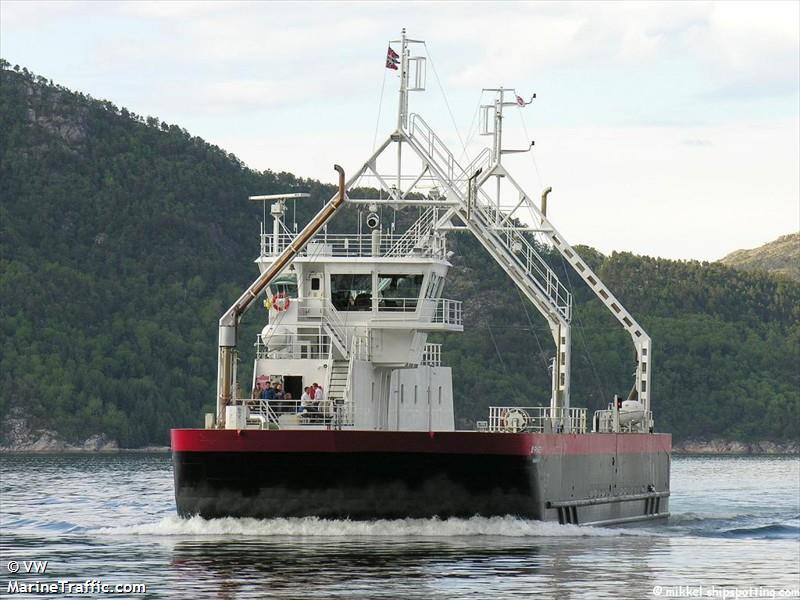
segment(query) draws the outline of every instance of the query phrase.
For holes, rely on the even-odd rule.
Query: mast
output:
[[[523,107],[531,103],[535,95],[527,102],[521,99],[514,102],[504,102],[504,95],[506,91],[501,87],[489,91],[496,91],[493,153],[494,163],[489,173],[497,177],[497,207],[500,212],[500,177],[505,177],[520,193],[520,203],[524,202],[540,224],[539,231],[547,236],[555,249],[561,254],[590,288],[596,296],[630,335],[636,351],[636,369],[634,386],[627,398],[638,400],[642,403],[645,413],[650,412],[650,389],[652,365],[651,338],[621,303],[581,258],[574,249],[546,216],[546,193],[542,195],[543,206],[538,208],[501,164],[503,154],[524,152],[530,149],[520,150],[502,150],[502,116],[504,106],[518,106]],[[569,380],[569,325],[566,330],[560,333],[556,340],[558,352],[554,366],[553,378],[566,376]],[[561,365],[562,345],[567,345],[567,365]],[[561,367],[562,373],[556,372]],[[483,178],[484,182],[488,175]]]
[[[408,41],[406,35],[406,30],[404,27],[401,32],[401,37],[400,42],[401,46],[400,59],[400,83],[399,92],[398,115],[397,127],[398,131],[406,129],[408,125],[408,60],[409,56],[408,51]]]
[[[545,260],[529,235],[536,232],[543,234],[579,273],[634,338],[638,359],[635,391],[630,395],[642,401],[645,410],[649,410],[650,356],[649,337],[556,230],[503,165],[503,155],[530,151],[533,144],[521,149],[503,149],[503,120],[505,106],[524,106],[531,103],[535,94],[528,101],[518,97],[513,87],[484,89],[495,94],[492,103],[481,106],[483,123],[481,134],[493,136],[492,145],[465,167],[461,166],[451,151],[420,116],[409,112],[409,92],[424,89],[424,57],[410,54],[410,44],[424,42],[408,38],[403,28],[400,38],[389,43],[399,45],[400,86],[396,128],[354,175],[355,180],[363,174],[376,179],[389,198],[370,200],[371,204],[405,206],[418,202],[406,196],[422,181],[434,181],[446,200],[441,202],[429,197],[418,204],[434,207],[433,236],[458,229],[471,232],[516,285],[547,320],[555,346],[552,377],[551,406],[553,415],[566,415],[570,405],[572,295]],[[377,160],[393,144],[397,144],[396,173],[379,170]],[[417,163],[407,175],[403,170],[403,149],[420,159],[421,170],[416,177]],[[520,209],[529,211],[529,219],[516,215]],[[517,196],[510,202],[501,196],[510,192]],[[507,93],[512,94],[511,101],[504,100]]]

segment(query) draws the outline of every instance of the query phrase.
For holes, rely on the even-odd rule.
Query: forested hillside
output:
[[[0,328],[3,337],[0,359],[0,415],[22,417],[76,440],[101,431],[128,447],[167,443],[169,427],[199,425],[204,411],[212,407],[216,372],[216,321],[254,276],[260,208],[246,201],[247,195],[310,190],[313,199],[297,209],[301,224],[334,192],[333,187],[282,173],[251,171],[233,156],[175,126],[67,90],[5,63],[0,81]],[[800,285],[782,277],[738,271],[719,264],[679,262],[623,254],[603,255],[584,247],[584,257],[652,334],[654,341],[653,392],[657,426],[682,438],[718,435],[738,439],[797,439],[800,419],[800,324]],[[449,277],[445,295],[465,301],[465,333],[445,336],[443,363],[453,366],[459,420],[483,419],[488,403],[547,403],[548,395],[547,361],[553,346],[543,322],[472,239],[453,238],[455,272]],[[576,295],[572,402],[597,409],[615,393],[626,394],[634,366],[631,342],[576,277],[566,273]],[[265,313],[253,310],[245,319],[244,339],[250,339]],[[251,358],[245,343],[241,377],[245,388]],[[554,266],[563,272],[561,259],[552,256]]]

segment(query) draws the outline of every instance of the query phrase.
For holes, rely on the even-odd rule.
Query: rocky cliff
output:
[[[764,271],[789,277],[800,282],[800,233],[792,233],[778,238],[757,248],[737,250],[718,261],[728,266],[747,271]]]

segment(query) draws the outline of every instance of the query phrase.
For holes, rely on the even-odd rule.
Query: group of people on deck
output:
[[[306,413],[318,413],[321,405],[325,398],[323,389],[317,383],[313,383],[312,386],[305,387],[301,400],[299,408],[299,412]]]
[[[283,392],[281,383],[274,383],[270,385],[267,380],[257,381],[256,387],[254,390],[253,397],[268,400],[284,399],[291,400],[292,396],[290,392]]]
[[[273,402],[271,405],[277,413],[296,412],[306,414],[315,414],[320,412],[321,403],[325,400],[325,395],[322,387],[316,382],[309,386],[305,387],[299,403],[293,400],[291,393],[282,389],[282,385],[278,382],[270,383],[269,378],[263,375],[258,377],[251,398],[270,401],[279,400],[284,402]]]

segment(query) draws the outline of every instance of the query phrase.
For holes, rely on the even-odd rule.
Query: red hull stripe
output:
[[[266,452],[283,453],[316,452],[334,453],[379,452],[510,455],[525,456],[532,454],[552,455],[633,454],[671,452],[671,434],[547,434],[525,433],[443,432],[336,431],[332,430],[240,430],[172,429],[171,434],[172,450],[178,452]]]

